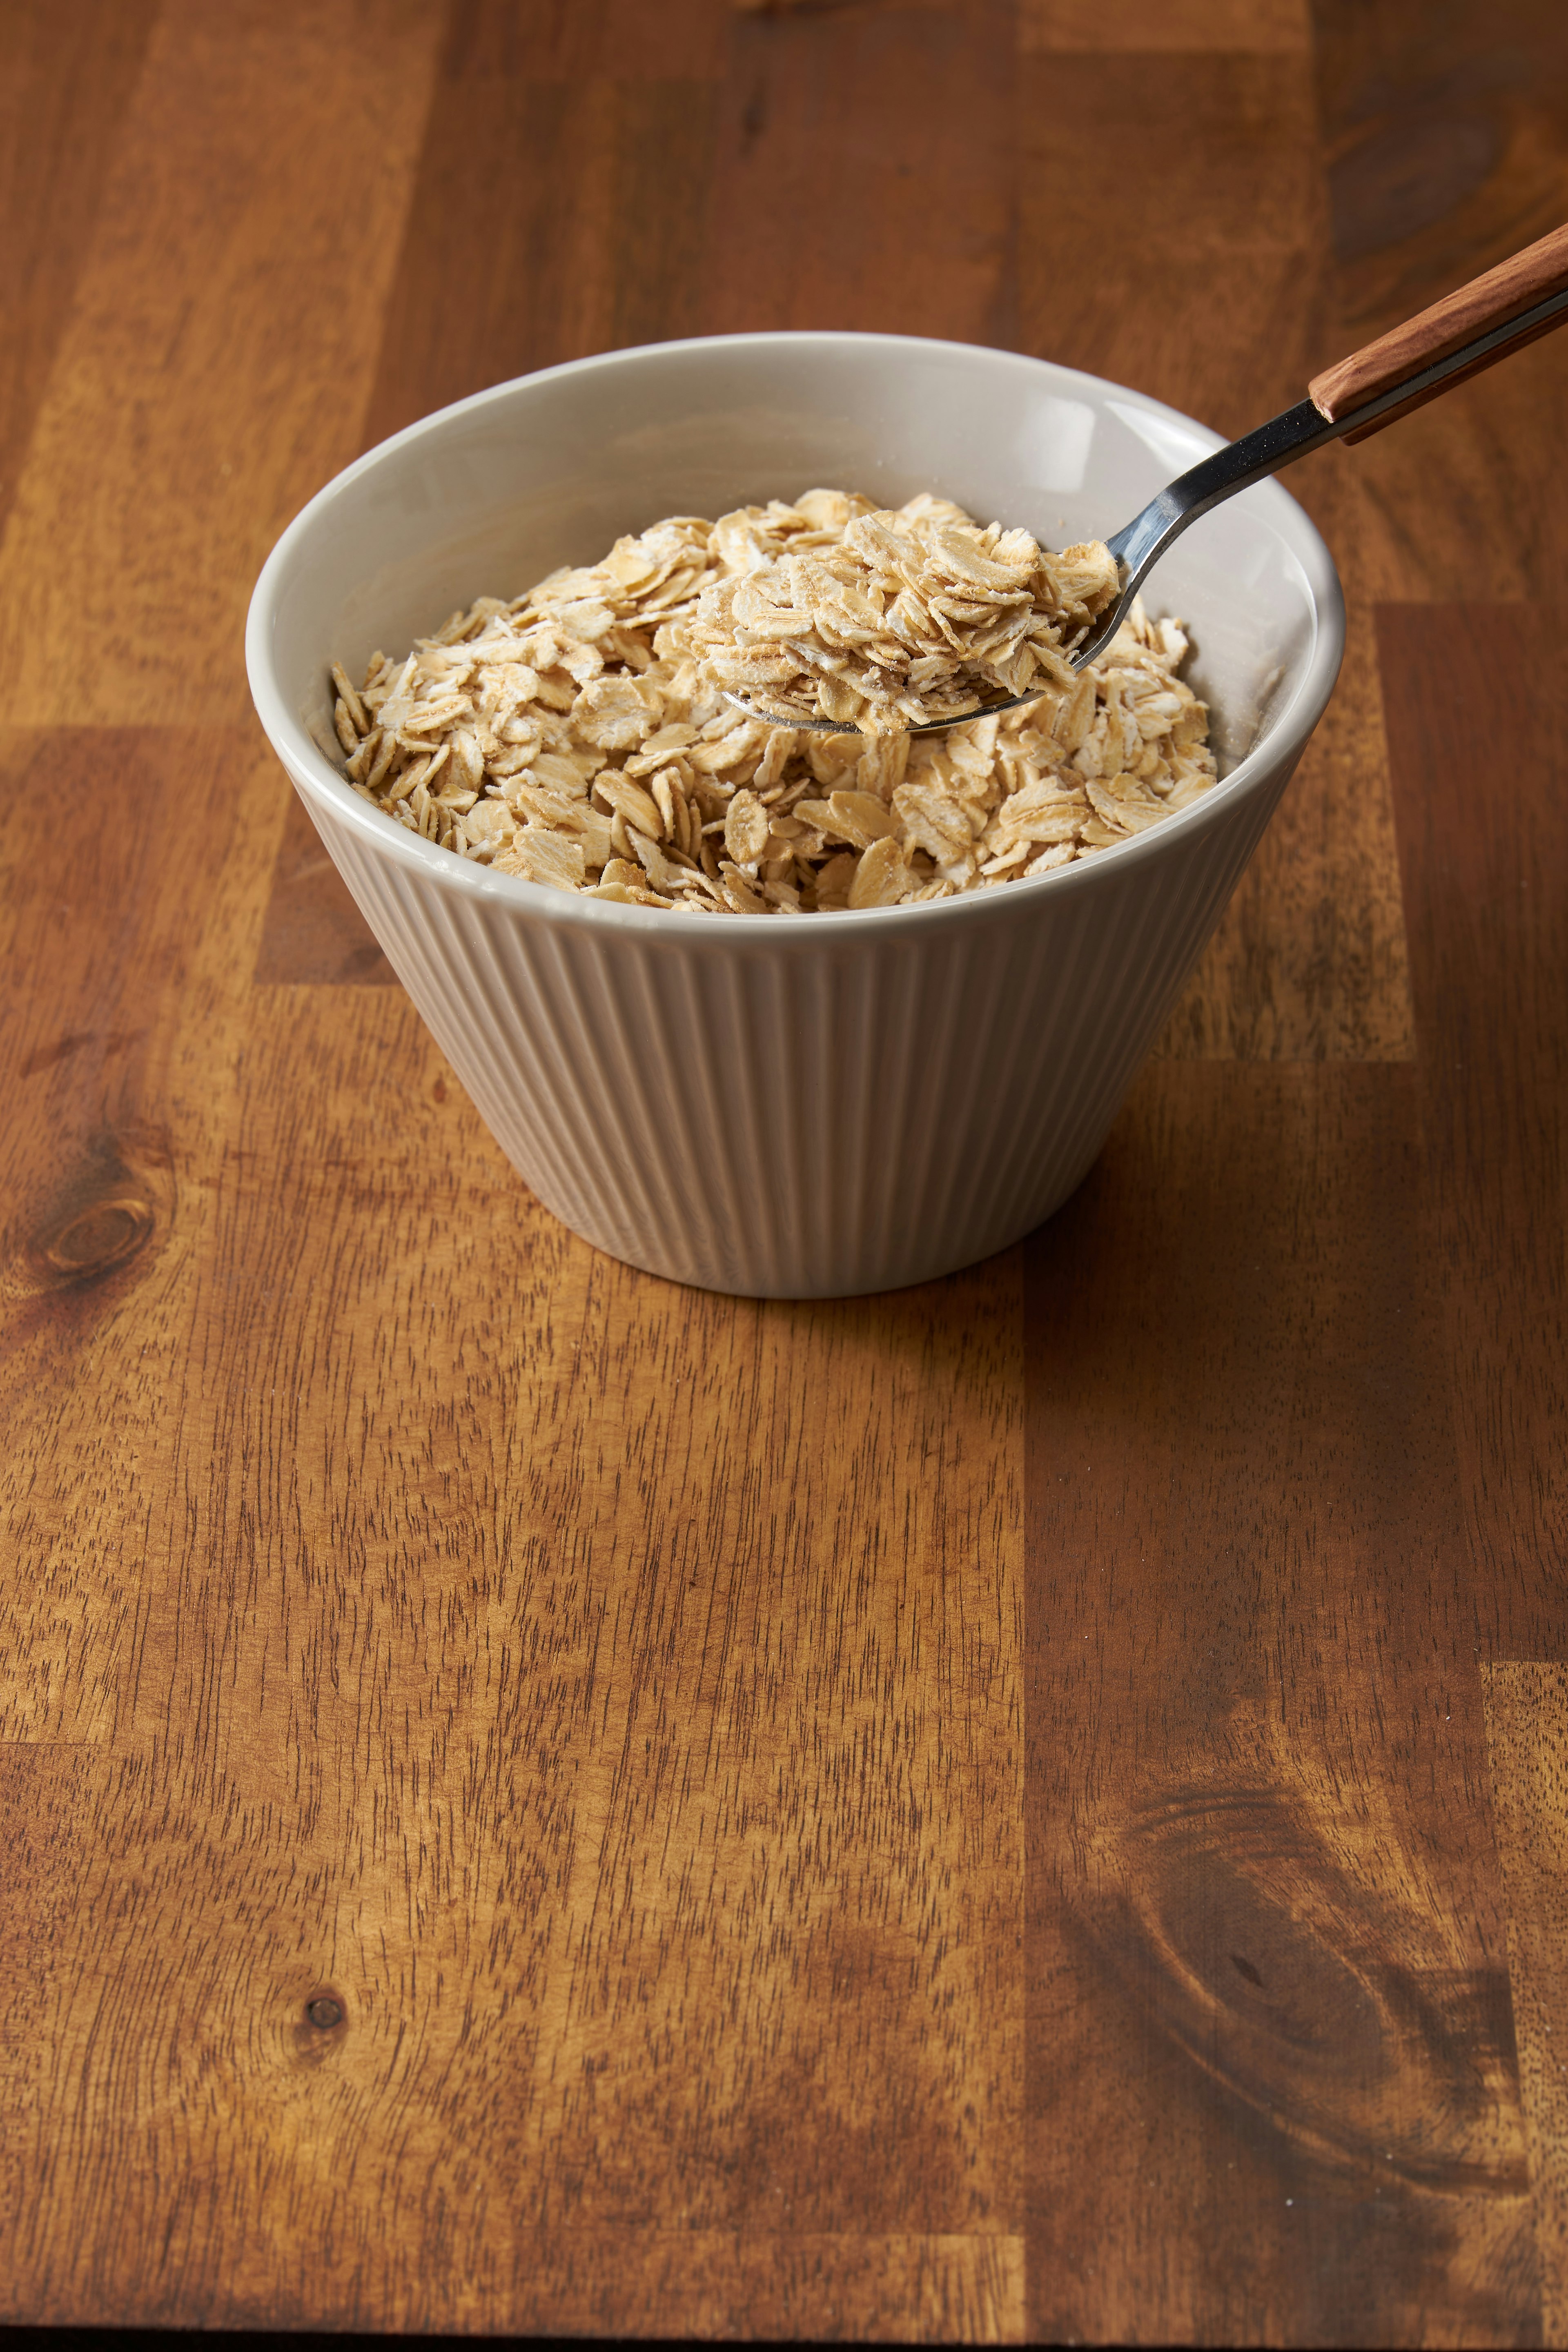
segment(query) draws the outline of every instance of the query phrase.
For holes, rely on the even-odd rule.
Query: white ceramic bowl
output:
[[[334,656],[357,677],[374,646],[397,652],[480,593],[514,594],[556,565],[595,561],[619,535],[674,511],[707,515],[820,485],[857,488],[892,506],[926,487],[1056,544],[1109,533],[1218,439],[1162,404],[1067,368],[983,347],[850,333],[779,333],[667,343],[577,362],[494,388],[413,425],[344,470],[289,526],[259,576],[247,629],[249,679],[261,721],[374,934],[504,1150],[538,1197],[579,1234],[625,1261],[689,1284],[754,1296],[838,1296],[920,1282],[996,1251],[1048,1216],[1087,1172],[1135,1071],[1208,938],[1329,698],[1342,656],[1343,604],[1328,550],[1298,505],[1274,483],[1258,487],[1194,526],[1149,583],[1151,608],[1184,616],[1195,640],[1192,681],[1212,704],[1223,782],[1201,802],[1132,840],[1038,879],[925,907],[791,918],[709,919],[589,900],[491,871],[419,839],[361,800],[338,773],[326,681]]]

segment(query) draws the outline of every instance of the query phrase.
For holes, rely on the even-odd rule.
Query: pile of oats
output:
[[[556,572],[512,603],[483,597],[397,661],[376,654],[358,691],[335,664],[336,725],[353,786],[396,822],[458,854],[540,882],[601,898],[706,913],[792,913],[920,903],[1045,872],[1141,832],[1205,792],[1215,779],[1204,706],[1177,676],[1188,646],[1179,625],[1134,611],[1097,664],[1075,678],[1032,621],[1016,640],[1048,682],[1037,702],[936,735],[814,733],[776,729],[735,712],[699,654],[701,604],[769,565],[838,549],[858,520],[886,521],[863,497],[822,490],[709,520],[675,516],[620,541],[599,564]],[[1091,567],[1048,557],[1064,617],[1090,611]],[[975,527],[948,503],[921,497],[900,511],[914,530]],[[985,642],[984,614],[1014,609],[974,598],[973,642]],[[994,551],[1020,534],[975,533]]]
[[[777,524],[732,535],[726,573],[705,585],[688,629],[689,640],[714,682],[771,714],[849,725],[867,734],[898,732],[922,721],[951,720],[1002,696],[1019,696],[1043,681],[1069,688],[1073,675],[1064,656],[1120,593],[1116,564],[1100,541],[1047,555],[1026,530],[978,528],[954,503],[923,493],[898,510],[876,511],[858,499],[847,521],[816,508],[817,492],[799,502],[809,530]]]

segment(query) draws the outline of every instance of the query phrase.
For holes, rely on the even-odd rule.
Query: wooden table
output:
[[[686,1293],[593,1254],[531,1202],[490,1141],[324,863],[249,713],[239,641],[248,587],[279,528],[354,452],[454,395],[581,352],[700,331],[856,325],[1012,344],[1136,383],[1229,431],[1289,403],[1317,367],[1568,215],[1568,17],[1554,2],[981,0],[732,9],[721,0],[14,0],[5,12],[0,476],[5,865],[4,1622],[0,1626],[0,2315],[17,2320],[378,2329],[1513,2346],[1568,2340],[1568,1643],[1563,1591],[1568,720],[1568,339],[1549,340],[1361,449],[1320,455],[1291,478],[1341,562],[1352,616],[1342,684],[1280,814],[1089,1181],[1026,1244],[946,1283],[878,1299],[795,1307]]]

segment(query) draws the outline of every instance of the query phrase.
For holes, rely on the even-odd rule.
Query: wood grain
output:
[[[692,52],[679,40],[654,79],[615,77],[613,45],[542,110],[537,76],[494,24],[481,47],[465,47],[437,90],[364,431],[372,442],[434,406],[510,375],[612,345],[744,328],[842,324],[979,337],[1005,326],[1011,298],[1010,142],[974,152],[967,126],[977,117],[1005,124],[1011,108],[1010,58],[999,37],[1000,10],[976,8],[731,17],[721,91],[704,77],[675,70]],[[468,212],[486,221],[485,237],[454,249],[449,222]],[[921,195],[920,177],[934,176],[959,194],[935,208]],[[910,145],[910,121],[920,121],[928,154],[918,175]],[[496,62],[481,75],[469,63],[477,53]]]
[[[1339,698],[1089,1183],[1026,1249],[901,1297],[805,1307],[694,1297],[589,1253],[521,1191],[348,907],[246,712],[237,631],[255,567],[287,513],[364,441],[499,376],[618,341],[759,325],[879,327],[1006,342],[1138,383],[1231,431],[1288,403],[1321,365],[1568,215],[1568,57],[1560,9],[1320,5],[1201,1],[744,7],[716,0],[327,0],[324,6],[56,12],[26,0],[8,60],[0,473],[17,491],[0,554],[5,718],[0,746],[0,2317],[26,2322],[755,2337],[1531,2345],[1567,2327],[1555,2032],[1561,1999],[1563,923],[1561,351],[1531,350],[1361,450],[1327,452],[1291,477],[1345,574],[1352,631]]]
[[[5,1094],[0,1342],[9,1444],[0,1473],[0,1541],[11,1570],[0,1631],[0,1739],[105,1743],[117,1722],[139,1589],[178,1520],[186,1438],[172,1405],[189,1372],[196,1241],[214,1210],[230,1132],[248,976],[260,928],[261,897],[285,803],[266,746],[221,733],[86,730],[6,736],[0,762],[0,841],[14,920],[2,945],[14,1008],[3,1043]],[[41,844],[33,811],[65,804],[75,821]],[[230,812],[247,794],[259,803],[249,828],[237,830]]]
[[[6,2090],[0,2106],[0,2209],[5,2215],[8,2260],[30,2266],[38,2250],[21,2242],[17,2223],[32,2181],[47,2175],[58,2158],[60,2075],[65,2043],[59,2028],[73,1984],[72,1917],[87,1862],[79,1825],[90,1782],[91,1753],[79,1744],[0,1742],[0,1856],[5,1901],[0,1932],[0,2064]]]
[[[1378,628],[1408,926],[1416,1031],[1425,1076],[1423,1115],[1436,1213],[1436,1261],[1444,1280],[1466,1523],[1478,1563],[1477,1637],[1485,1656],[1568,1657],[1561,1580],[1568,1546],[1568,1495],[1560,1435],[1568,1404],[1563,1341],[1568,1299],[1562,1236],[1562,1175],[1568,1139],[1568,1068],[1562,1015],[1568,979],[1561,903],[1568,845],[1563,747],[1568,721],[1557,613],[1412,606],[1383,609]]]
[[[1567,585],[1555,537],[1556,476],[1542,457],[1543,423],[1562,398],[1563,352],[1550,340],[1400,422],[1397,428],[1353,448],[1324,452],[1292,468],[1289,484],[1322,530],[1341,567],[1349,602],[1368,616],[1382,604],[1423,602],[1518,603],[1541,594],[1562,596]]]
[[[36,416],[66,323],[76,279],[99,216],[105,178],[121,123],[138,80],[155,10],[152,0],[93,0],[72,10],[13,9],[7,13],[5,73],[0,79],[0,310],[7,327],[0,344],[0,534],[4,530]]]
[[[1373,615],[1352,605],[1349,614],[1345,658],[1336,692],[1278,813],[1155,1049],[1157,1058],[1396,1062],[1414,1058],[1415,1041]]]
[[[512,0],[451,0],[442,65],[443,80],[469,84],[471,96],[500,77],[555,89],[602,78],[631,85],[723,79],[733,13],[729,0],[661,0],[656,8],[640,0],[541,0],[541,5],[520,8]],[[469,142],[470,161],[479,152]]]
[[[435,1651],[402,1602],[374,1608],[416,1651],[366,1668],[296,1631],[310,1692],[415,1685],[450,1653],[457,1677],[438,1737],[455,1779],[413,1775],[418,1823],[363,1853],[341,1792],[310,1791],[316,1879],[335,1891],[306,1936],[332,1957],[268,1979],[266,1994],[283,2021],[330,1975],[357,2034],[354,2132],[375,2109],[428,2176],[407,2253],[390,2254],[374,2162],[345,2206],[330,2172],[295,2170],[274,2201],[307,2221],[276,2254],[226,2239],[230,2317],[290,2308],[350,2324],[437,2325],[456,2308],[494,2326],[613,2324],[645,2278],[667,2326],[719,2326],[743,2302],[784,2333],[840,2324],[1016,2336],[1022,2322],[1016,2086],[1022,2065],[1016,1592],[1017,1385],[994,1354],[1018,1348],[1016,1261],[942,1304],[938,1327],[828,1310],[819,1346],[784,1315],[710,1303],[699,1330],[688,1299],[596,1262],[524,1202],[401,1002],[375,991],[350,1033],[316,991],[278,985],[343,972],[344,938],[297,829],[281,839],[257,971],[266,1034],[239,1150],[258,1184],[223,1262],[255,1265],[305,1216],[343,1278],[312,1295],[277,1269],[286,1370],[247,1365],[207,1441],[215,1462],[288,1463],[303,1493],[284,1517],[311,1560],[343,1558],[355,1592],[392,1539],[400,1580],[454,1576]],[[708,184],[684,162],[713,101],[702,80],[564,79],[546,124],[529,73],[484,70],[453,38],[429,119],[364,436],[501,374],[625,335],[711,324],[726,281],[701,242],[725,210],[754,224],[777,213],[766,169]],[[278,1646],[246,1613],[231,1636],[237,1575],[196,1558],[138,1626],[137,1721],[147,1739],[200,1702],[214,1643],[250,1677]],[[319,1363],[347,1366],[405,1327],[453,1353],[428,1360],[434,1425],[365,1440],[351,1379],[342,1429],[321,1424]],[[887,36],[824,26],[815,43],[737,40],[742,89],[764,58],[763,109],[793,170],[813,152],[800,116],[824,49],[878,63]],[[300,1803],[251,1730],[269,1690],[265,1663],[217,1742],[228,1780],[205,1785],[201,1807]],[[459,1919],[408,1878],[412,1853],[441,1850],[452,1805],[491,1859]],[[361,1170],[390,1150],[376,1226],[406,1193],[417,1254],[385,1229],[376,1276],[342,1256],[367,1208]],[[442,2002],[390,2077],[410,1990],[434,1966],[463,1976],[479,2035]],[[270,1468],[256,1498],[224,1474],[213,1507],[239,1561],[279,1519]],[[903,1375],[884,1404],[880,1371],[911,1352],[936,1382],[896,1502]],[[374,2276],[326,2301],[310,2254],[317,2227],[364,2246]],[[511,1628],[493,1672],[456,1665],[479,1577],[485,1622]],[[926,105],[962,42],[940,22],[900,88]],[[962,1354],[978,1343],[988,1425],[984,1461],[963,1436]],[[271,1397],[297,1398],[277,1439],[241,1438],[232,1417]],[[931,1681],[945,1611],[995,1610]],[[277,2137],[251,2103],[218,2116],[219,2149]],[[374,1501],[387,1476],[443,1500],[433,1519]],[[824,1411],[846,1434],[848,1512],[820,1449]],[[233,1360],[233,1295],[216,1284],[208,1357]],[[348,1530],[335,1497],[348,1445],[369,1516]],[[452,2132],[488,2146],[486,2198],[476,2206]],[[449,221],[477,204],[492,234],[455,256]],[[904,193],[890,156],[883,197],[860,207],[868,236]],[[181,2216],[174,2268],[201,2258],[207,2221]],[[353,1755],[363,1736],[301,1730],[288,1745]],[[421,1173],[431,1147],[458,1191],[444,1206]],[[552,1727],[530,1772],[512,1720]],[[300,1573],[281,1558],[261,1579],[281,1608]],[[582,194],[564,166],[585,148],[606,167]],[[462,2210],[459,2242],[435,2258],[435,2215]],[[499,1234],[514,1309],[494,1320]],[[932,1586],[889,1576],[889,1539]],[[958,1561],[984,1563],[972,1603],[954,1581]],[[279,1072],[304,1086],[279,1132]],[[105,2233],[128,2249],[145,2225],[136,2212]],[[846,1589],[862,1525],[875,1557]],[[607,1381],[599,1434],[586,1397]],[[280,1206],[282,1171],[307,1189]]]
[[[1563,222],[1568,210],[1568,26],[1551,0],[1498,0],[1483,13],[1458,6],[1362,8],[1355,0],[1312,0],[1316,70],[1334,243],[1347,320],[1365,331],[1381,331]]]
[[[1486,10],[1357,7],[1352,0],[1314,0],[1316,78],[1334,250],[1332,340],[1321,350],[1326,362],[1568,219],[1568,19],[1546,0],[1500,0]],[[1331,464],[1314,460],[1313,473],[1346,489],[1342,518],[1308,501],[1354,572],[1353,586],[1373,601],[1503,601],[1564,593],[1568,513],[1561,469],[1542,459],[1568,375],[1568,350],[1549,339]]]
[[[1309,60],[1286,55],[1145,55],[1032,58],[1023,68],[1020,324],[1026,348],[1152,392],[1224,432],[1240,432],[1299,398],[1321,348],[1326,292]],[[1412,1048],[1403,927],[1369,612],[1354,611],[1342,684],[1258,856],[1163,1035],[1161,1055],[1200,1057],[1405,1059]],[[1109,172],[1106,159],[1129,113],[1140,120],[1140,152],[1163,196],[1152,218],[1144,179]],[[1293,473],[1289,487],[1311,507],[1325,459]],[[1065,268],[1062,255],[1115,253],[1115,268]]]
[[[1029,1813],[1029,2326],[1032,2339],[1315,2344],[1526,2343],[1536,2339],[1534,2253],[1472,1630],[1474,1601],[1448,1421],[1440,1304],[1418,1201],[1422,1147],[1415,1071],[1169,1065],[1147,1073],[1093,1177],[1029,1248],[1026,1673]]]
[[[705,80],[616,81],[601,75],[564,85],[543,110],[533,75],[499,74],[445,79],[435,96],[362,438],[369,446],[433,408],[496,382],[598,349],[703,331],[703,242],[716,96]],[[485,235],[454,249],[451,223],[470,212],[485,222]]]
[[[1024,348],[1137,385],[1229,435],[1242,431],[1301,395],[1322,288],[1322,203],[1315,148],[1311,72],[1308,59],[1288,55],[1060,55],[1026,58],[1020,66],[1020,320]],[[1137,121],[1142,173],[1119,174],[1112,160],[1130,121]],[[1116,254],[1115,268],[1067,264],[1067,256]]]
[[[1010,343],[1016,340],[1016,79],[1012,10],[995,0],[946,8],[750,14],[738,20],[714,157],[705,314],[708,331],[844,327]]]
[[[101,212],[37,418],[0,557],[0,688],[11,724],[240,723],[249,715],[239,652],[248,590],[274,537],[305,499],[353,453],[434,68],[437,26],[430,12],[396,0],[240,0],[217,15],[196,0],[172,0],[162,8],[105,185]]]
[[[1074,0],[1019,0],[1019,40],[1024,51],[1096,54],[1293,53],[1310,50],[1311,35],[1308,0],[1112,0],[1090,11]]]
[[[1488,1733],[1503,1872],[1508,1889],[1510,1963],[1541,2260],[1543,2341],[1558,2345],[1568,2336],[1568,1668],[1554,1663],[1497,1662],[1483,1671]]]
[[[900,1299],[802,1311],[698,1299],[599,1259],[527,1202],[397,993],[362,991],[351,1036],[332,992],[272,990],[256,1001],[219,1219],[199,1249],[195,1324],[169,1402],[189,1469],[175,1542],[142,1577],[121,1681],[113,1800],[81,1826],[98,1875],[80,1928],[90,1957],[62,2037],[82,2111],[132,2129],[112,2188],[100,2178],[97,2127],[38,2185],[27,2228],[52,2260],[29,2284],[42,2312],[387,2326],[569,2325],[583,2307],[559,2261],[521,2295],[518,2285],[552,2231],[742,2232],[753,2267],[773,2236],[802,2237],[824,2295],[878,2277],[877,2240],[903,2241],[911,2325],[944,2275],[1001,2321],[1019,2215],[1015,2084],[1021,2061],[1017,1639],[1018,1259]],[[345,2004],[347,2026],[320,2055],[301,2011],[326,1987]],[[120,2045],[136,2016],[140,2093],[94,2055]],[[89,2194],[100,2221],[77,2247],[60,2221]],[[316,1234],[313,1281],[294,1265],[301,1233]],[[130,1871],[145,1900],[113,1899]]]

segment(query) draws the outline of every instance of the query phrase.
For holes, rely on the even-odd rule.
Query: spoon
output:
[[[1105,542],[1118,567],[1120,595],[1078,640],[1063,649],[1075,673],[1094,661],[1115,635],[1142,580],[1180,534],[1214,507],[1334,439],[1358,442],[1568,320],[1568,226],[1545,236],[1316,376],[1309,383],[1309,397],[1204,459],[1161,490],[1137,516]],[[736,693],[723,698],[749,717],[791,730],[859,734],[865,730],[842,721],[801,719],[768,711]],[[923,735],[1015,709],[1037,699],[1044,686],[948,719],[916,723],[904,731]]]

